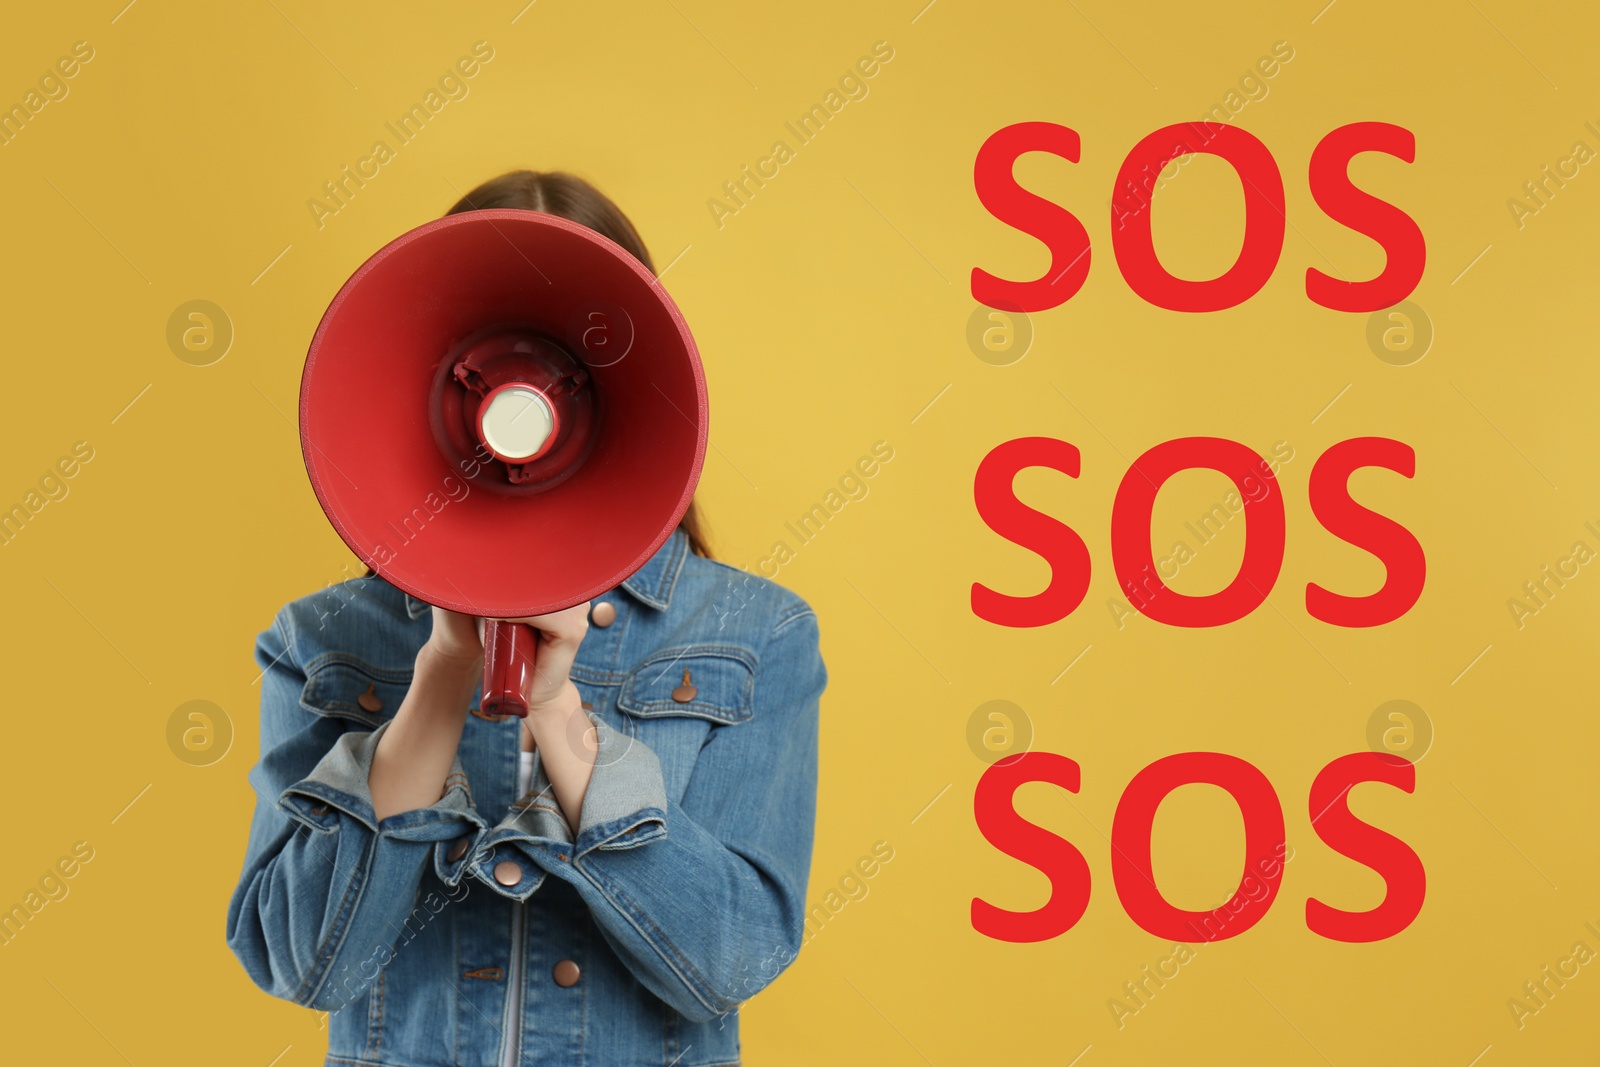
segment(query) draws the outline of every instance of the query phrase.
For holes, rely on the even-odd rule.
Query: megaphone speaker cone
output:
[[[703,465],[708,417],[704,376],[694,341],[676,305],[645,266],[605,236],[561,217],[523,210],[479,210],[448,216],[405,233],[368,259],[337,293],[310,343],[300,393],[300,440],[311,485],[334,528],[353,552],[388,581],[423,601],[490,619],[545,614],[588,600],[632,575],[667,540],[689,506]]]

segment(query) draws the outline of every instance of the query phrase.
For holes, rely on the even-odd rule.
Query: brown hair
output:
[[[451,215],[473,210],[506,208],[545,212],[576,222],[596,231],[613,241],[636,258],[654,275],[655,268],[643,241],[630,221],[613,202],[590,183],[569,173],[554,171],[538,172],[524,169],[511,171],[484,182],[463,196],[445,214]],[[692,500],[679,525],[687,535],[691,550],[697,555],[712,559],[704,518]]]

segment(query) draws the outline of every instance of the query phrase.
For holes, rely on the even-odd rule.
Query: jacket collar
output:
[[[646,563],[619,586],[644,604],[663,611],[669,608],[673,592],[685,561],[690,552],[688,536],[679,526]]]
[[[663,611],[669,608],[673,592],[685,561],[690,552],[687,534],[679,526],[644,565],[618,586],[645,605]],[[406,593],[405,600],[408,616],[418,618],[429,611],[429,604]]]

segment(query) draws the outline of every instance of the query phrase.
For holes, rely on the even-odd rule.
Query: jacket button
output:
[[[468,851],[470,844],[470,837],[464,836],[454,842],[448,854],[448,860],[453,863],[459,861]]]
[[[496,881],[505,886],[514,886],[521,881],[523,874],[521,866],[514,861],[504,860],[497,864],[493,870],[493,874]]]
[[[577,984],[581,976],[580,968],[573,960],[562,960],[555,965],[552,972],[553,979],[558,986],[568,988]]]
[[[380,712],[384,707],[382,699],[376,695],[375,684],[369,684],[368,690],[357,697],[357,703],[360,708],[370,713]]]
[[[591,620],[593,624],[602,628],[609,627],[616,620],[617,614],[616,608],[610,602],[602,601],[593,606],[591,610]]]
[[[672,691],[671,696],[674,701],[680,703],[686,703],[693,700],[698,694],[698,688],[691,683],[690,671],[686,669],[683,674],[682,684],[677,687]]]
[[[318,803],[310,809],[311,814],[315,816],[323,816],[328,814],[331,810],[329,805],[325,803]]]

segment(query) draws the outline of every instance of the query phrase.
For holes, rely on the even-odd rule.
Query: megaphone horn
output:
[[[537,637],[529,627],[502,620],[557,612],[613,588],[643,566],[670,536],[691,502],[704,461],[708,403],[698,350],[678,308],[648,269],[620,246],[587,227],[543,212],[497,209],[454,214],[411,230],[378,250],[343,284],[322,318],[307,353],[300,394],[301,449],[313,491],[335,530],[353,552],[388,582],[427,603],[486,619],[483,711],[526,716]]]

